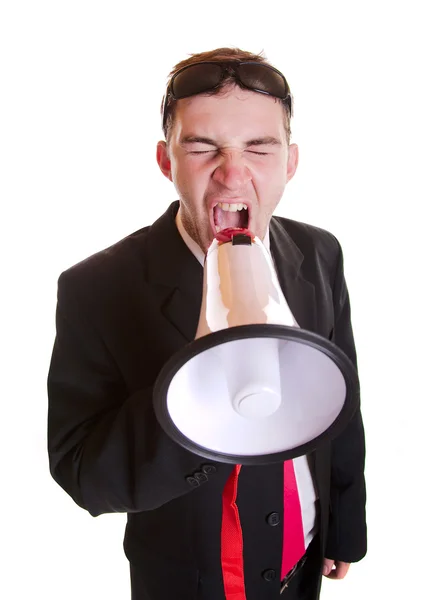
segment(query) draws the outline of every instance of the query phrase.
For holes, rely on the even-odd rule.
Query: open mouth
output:
[[[240,228],[247,229],[249,224],[249,213],[247,205],[242,203],[223,203],[219,202],[213,209],[214,226],[217,233],[228,228]]]

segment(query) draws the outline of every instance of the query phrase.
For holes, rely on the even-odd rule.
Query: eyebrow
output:
[[[247,141],[244,144],[245,147],[266,145],[282,145],[281,141],[276,138],[272,136],[264,136],[266,137],[255,138]],[[188,135],[184,137],[181,141],[181,145],[186,145],[196,143],[201,143],[218,147],[219,143],[215,140],[205,137]]]

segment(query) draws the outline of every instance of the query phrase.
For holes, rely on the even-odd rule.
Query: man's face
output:
[[[222,94],[210,96],[198,95],[178,101],[171,137],[168,145],[160,141],[157,148],[157,160],[162,171],[174,184],[179,195],[182,222],[188,233],[206,253],[217,232],[227,227],[246,227],[263,240],[271,217],[283,194],[286,184],[295,173],[298,159],[298,150],[295,144],[288,146],[285,132],[282,106],[272,97],[232,86]]]

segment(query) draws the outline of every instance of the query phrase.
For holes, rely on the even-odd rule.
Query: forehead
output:
[[[267,135],[276,137],[285,141],[284,114],[282,106],[275,98],[267,95],[234,87],[215,95],[198,95],[177,101],[173,130],[176,139],[189,134],[201,135],[207,137],[215,137],[219,136],[224,140],[229,139],[234,140]]]

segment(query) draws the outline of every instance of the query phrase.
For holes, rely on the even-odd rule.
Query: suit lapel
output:
[[[179,332],[185,341],[193,341],[197,327],[201,304],[203,276],[203,268],[187,247],[180,235],[175,223],[175,218],[178,210],[179,202],[173,202],[168,209],[151,227],[148,238],[148,280],[155,286],[158,299],[163,315]]]
[[[198,323],[201,301],[201,292],[202,286],[198,286],[198,293],[194,290],[187,293],[178,288],[175,289],[168,303],[164,305],[163,310],[164,315],[178,330],[182,334],[186,341],[190,342],[194,339]]]
[[[315,293],[315,288],[313,284],[303,278],[301,271],[301,267],[303,260],[303,255],[285,230],[280,220],[272,218],[270,225],[270,247],[282,291],[297,322],[301,328],[313,331],[317,331],[317,323]]]

